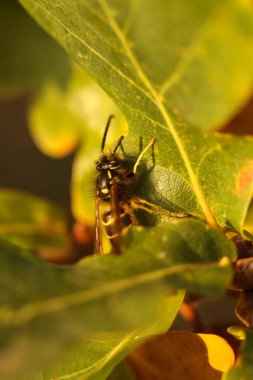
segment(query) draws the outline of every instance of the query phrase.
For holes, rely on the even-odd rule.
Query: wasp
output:
[[[111,121],[114,115],[110,115],[108,119],[102,139],[100,157],[96,164],[97,177],[96,182],[96,196],[95,245],[95,253],[103,254],[102,239],[100,221],[100,205],[103,204],[105,210],[101,218],[108,238],[115,253],[117,254],[121,253],[122,247],[122,231],[126,228],[133,224],[137,224],[137,222],[134,210],[139,209],[144,210],[151,214],[165,214],[170,217],[174,214],[142,199],[132,197],[130,193],[137,180],[137,171],[141,161],[146,152],[153,146],[156,140],[155,138],[151,139],[147,146],[140,152],[131,171],[127,166],[126,162],[118,157],[117,152],[125,136],[120,136],[112,152],[108,153],[104,152],[106,139]]]

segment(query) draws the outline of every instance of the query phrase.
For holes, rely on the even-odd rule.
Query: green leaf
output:
[[[157,317],[150,325],[147,329],[140,328],[126,335],[122,333],[114,334],[111,332],[98,337],[95,336],[94,339],[84,339],[82,344],[72,350],[69,354],[64,356],[64,360],[50,370],[42,371],[35,376],[31,377],[31,380],[47,380],[68,376],[75,380],[81,380],[85,379],[94,380],[101,380],[106,379],[115,365],[131,351],[150,337],[159,333],[164,332],[169,328],[183,300],[183,291],[177,295],[169,298],[164,313]],[[116,367],[109,379],[122,379],[124,375],[127,380],[130,380],[132,374],[129,368],[120,363],[119,368]],[[30,380],[27,376],[24,380]]]
[[[231,326],[227,329],[228,333],[229,333],[235,337],[236,339],[241,340],[245,340],[246,337],[245,332],[245,328],[243,328],[240,326]]]
[[[38,88],[45,80],[52,79],[57,81],[63,84],[67,79],[70,72],[69,60],[63,50],[39,28],[33,20],[29,17],[16,0],[1,0],[0,9],[0,45],[2,53],[0,63],[0,96],[12,95],[24,89]]]
[[[108,117],[108,112],[114,114],[119,118],[120,114],[117,108],[96,83],[92,80],[83,72],[75,67],[69,81],[67,86],[64,90],[59,87],[57,83],[51,82],[46,83],[43,89],[31,107],[29,111],[30,130],[35,142],[40,150],[44,153],[52,157],[61,157],[67,155],[75,149],[77,144],[88,145],[86,141],[91,140],[90,134],[94,140],[94,150],[100,147],[97,145],[100,135],[97,125],[105,125]],[[112,140],[109,135],[109,142]]]
[[[41,25],[65,47],[78,63],[100,82],[118,102],[125,102],[124,107],[135,106],[132,112],[140,112],[148,106],[148,113],[153,120],[152,104],[157,95],[164,98],[166,106],[183,116],[189,122],[204,128],[217,127],[233,114],[250,95],[252,86],[253,58],[252,46],[253,28],[252,3],[248,1],[231,0],[227,1],[213,0],[204,3],[197,0],[189,2],[185,0],[158,1],[154,2],[150,0],[138,2],[127,0],[116,2],[112,0],[80,1],[59,0],[52,2],[48,0],[19,0]]]
[[[74,59],[101,85],[117,104],[129,123],[130,133],[125,140],[126,154],[137,157],[140,136],[144,137],[144,145],[156,136],[155,155],[156,164],[149,172],[142,186],[144,198],[170,211],[183,211],[202,219],[213,225],[241,231],[253,190],[253,139],[209,134],[192,127],[191,123],[201,126],[216,126],[233,113],[252,88],[252,70],[253,13],[250,1],[235,0],[211,1],[204,5],[196,0],[189,5],[187,1],[154,2],[150,0],[140,3],[134,8],[132,1],[116,2],[104,0],[82,2],[59,0],[53,3],[47,0],[20,0],[37,21],[60,42]],[[178,78],[166,96],[161,94],[164,82]]]
[[[67,232],[67,223],[65,215],[61,208],[49,202],[42,199],[23,192],[0,188],[0,236],[22,247],[39,251],[46,248],[51,249],[63,250],[69,247],[70,244]]]
[[[164,225],[151,229],[133,228],[126,238],[126,253],[121,256],[106,255],[87,258],[80,265],[73,267],[60,267],[44,262],[1,241],[0,245],[2,275],[0,279],[0,287],[7,290],[1,292],[0,301],[1,306],[0,323],[3,371],[0,375],[5,379],[12,376],[16,379],[24,373],[50,361],[55,366],[59,357],[63,358],[64,351],[70,351],[74,344],[84,344],[82,339],[91,340],[82,350],[89,350],[95,354],[85,356],[81,355],[77,361],[63,362],[68,370],[88,372],[88,365],[92,369],[90,377],[103,370],[107,373],[137,344],[143,339],[150,335],[165,331],[173,320],[182,300],[182,292],[177,291],[186,287],[189,292],[195,294],[217,295],[223,292],[231,277],[231,268],[230,261],[236,257],[233,245],[219,232],[200,222],[193,221],[178,221],[172,224]],[[8,352],[15,352],[15,366],[9,361]],[[55,371],[62,374],[60,365]],[[101,339],[105,345],[100,346]],[[140,336],[139,342],[136,336]]]
[[[36,144],[43,153],[56,158],[65,156],[73,150],[77,145],[82,124],[78,117],[75,117],[67,107],[67,100],[60,88],[54,83],[50,83],[44,87],[35,103],[31,108],[29,114],[31,134]]]
[[[223,375],[222,380],[248,380],[252,379],[253,367],[253,331],[244,329],[240,329],[244,331],[245,339],[242,343],[240,349],[239,355],[236,362],[235,366],[231,368],[228,372]]]

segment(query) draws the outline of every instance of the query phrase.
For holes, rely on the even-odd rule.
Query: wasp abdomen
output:
[[[119,219],[115,218],[110,210],[104,213],[102,218],[103,224],[105,228],[106,234],[111,243],[112,247],[113,247],[114,251],[119,253],[121,250],[121,241],[122,235],[121,233],[123,229],[129,226],[133,223],[132,216],[121,208],[120,207]]]
[[[116,220],[114,216],[112,214],[111,210],[109,210],[103,214],[102,221],[103,219],[103,224],[106,230],[107,235],[109,239],[113,238],[115,234],[116,234],[123,229],[128,226],[132,224],[132,216],[128,213],[121,209],[120,208],[119,220]]]

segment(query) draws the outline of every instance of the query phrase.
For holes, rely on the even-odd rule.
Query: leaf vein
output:
[[[83,45],[85,45],[88,50],[95,55],[109,67],[120,76],[123,78],[139,91],[143,94],[153,102],[154,102],[154,99],[147,93],[135,82],[115,66],[112,64],[103,56],[95,49],[80,37],[72,31],[51,12],[40,4],[37,4],[37,8],[41,8],[43,10],[57,23],[68,33],[76,39]]]
[[[215,218],[210,209],[206,201],[203,193],[197,178],[195,175],[188,156],[175,128],[171,119],[163,103],[162,99],[156,91],[149,79],[141,67],[130,46],[124,35],[116,22],[113,14],[106,0],[98,0],[102,9],[103,9],[108,18],[110,24],[115,34],[118,38],[129,59],[132,63],[135,68],[136,72],[146,88],[150,93],[153,98],[156,105],[159,110],[175,141],[179,151],[181,155],[193,186],[194,191],[204,215],[209,224],[215,226],[213,227],[218,227]]]
[[[181,58],[167,80],[162,84],[159,92],[160,96],[164,96],[167,91],[179,81],[182,77],[184,73],[194,57],[194,54],[197,50],[202,44],[204,39],[206,36],[205,30],[207,26],[210,22],[213,15],[217,10],[220,6],[216,6],[218,7],[208,14],[208,18],[204,21],[201,27],[200,27],[196,36],[192,42],[186,50],[185,54],[182,54]]]
[[[135,331],[130,334],[126,335],[116,346],[103,357],[99,360],[91,365],[81,370],[58,378],[60,380],[69,379],[78,375],[84,374],[89,372],[89,376],[92,373],[96,373],[101,369],[108,363],[109,363],[116,354],[121,351],[121,349],[128,345],[128,343],[132,341],[134,338],[136,334],[136,332]],[[92,370],[95,369],[95,371]]]

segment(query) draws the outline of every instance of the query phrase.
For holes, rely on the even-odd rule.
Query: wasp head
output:
[[[108,155],[102,154],[99,161],[97,161],[96,169],[98,173],[99,172],[107,170],[118,170],[121,165],[121,161],[111,155]]]

